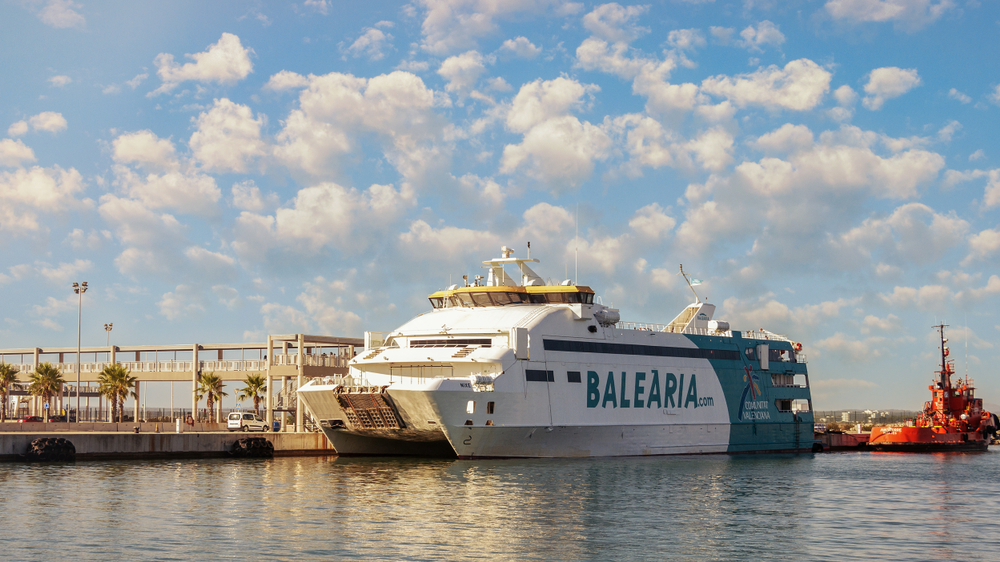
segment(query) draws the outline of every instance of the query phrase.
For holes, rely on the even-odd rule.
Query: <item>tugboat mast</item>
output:
[[[951,410],[949,406],[952,392],[949,367],[947,358],[949,351],[945,344],[949,341],[944,337],[944,328],[948,326],[943,323],[934,327],[938,330],[940,335],[941,365],[939,386],[942,393],[940,403],[940,412],[946,416],[951,415]]]

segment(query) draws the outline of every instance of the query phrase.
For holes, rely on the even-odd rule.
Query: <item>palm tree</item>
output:
[[[209,414],[209,422],[213,413],[213,405],[217,398],[219,406],[216,418],[217,423],[221,417],[222,402],[221,398],[229,395],[222,390],[224,384],[221,378],[213,372],[203,373],[199,379],[199,387],[196,392],[196,400],[200,400],[203,396],[207,398],[207,407]]]
[[[39,365],[36,369],[30,376],[31,383],[28,391],[33,395],[41,397],[45,403],[49,403],[54,396],[58,394],[62,386],[65,382],[61,372],[48,361]],[[45,421],[48,422],[48,415],[49,409],[45,409]]]
[[[0,422],[6,421],[10,385],[18,381],[17,374],[19,370],[12,365],[0,362],[0,399],[2,399],[2,405],[0,405]]]
[[[259,404],[261,399],[261,395],[266,391],[266,381],[264,376],[260,374],[249,374],[244,381],[244,388],[239,390],[236,396],[240,401],[252,398],[254,406],[254,413],[259,415]]]
[[[124,401],[130,396],[136,397],[134,389],[138,378],[130,375],[130,370],[117,363],[106,366],[98,376],[99,392],[110,400],[112,408],[112,421],[117,417],[120,424],[123,420]]]

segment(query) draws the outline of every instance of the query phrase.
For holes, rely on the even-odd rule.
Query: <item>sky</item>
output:
[[[108,334],[116,345],[263,342],[268,334],[300,333],[360,337],[365,330],[388,331],[430,308],[425,296],[474,274],[505,245],[524,257],[528,241],[540,276],[588,285],[626,321],[666,323],[693,299],[677,267],[704,281],[699,291],[735,329],[769,329],[802,343],[809,363],[814,408],[921,408],[938,358],[934,325],[945,321],[959,376],[971,375],[988,404],[1000,404],[1000,315],[1000,147],[1000,57],[1000,11],[996,3],[971,0],[667,0],[642,4],[525,0],[422,0],[411,2],[102,2],[62,0],[1,0],[0,10],[0,348],[75,346],[78,303],[70,283],[88,281],[82,305],[82,345],[104,345]]]

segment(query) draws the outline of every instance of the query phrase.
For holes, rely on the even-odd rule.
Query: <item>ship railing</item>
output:
[[[304,366],[333,367],[345,368],[349,366],[350,357],[346,355],[330,354],[325,354],[317,355],[309,354],[303,356],[303,360]],[[274,355],[272,365],[281,366],[294,366],[298,364],[298,355],[294,353],[276,353]]]
[[[672,327],[669,325],[651,323],[633,322],[620,321],[616,325],[617,329],[642,331],[663,332],[672,332]],[[702,335],[732,337],[732,331],[726,331],[710,330],[706,328],[699,328],[685,327],[684,329],[676,332],[688,335]]]
[[[759,331],[751,330],[742,332],[742,336],[746,339],[768,340],[785,341],[783,342],[796,343],[786,336],[778,334],[762,329]]]

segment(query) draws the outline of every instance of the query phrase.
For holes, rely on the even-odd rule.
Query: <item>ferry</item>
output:
[[[767,330],[733,331],[727,322],[712,319],[716,306],[702,301],[686,273],[680,268],[696,299],[666,325],[622,322],[618,310],[604,305],[591,288],[568,281],[548,283],[531,268],[530,245],[526,259],[513,257],[513,250],[503,246],[500,257],[482,262],[487,274],[429,295],[430,309],[390,333],[366,332],[366,349],[351,361],[347,376],[312,380],[298,390],[298,397],[340,455],[405,455],[479,458],[599,457],[685,454],[803,452],[814,451],[812,403],[802,344]]]

